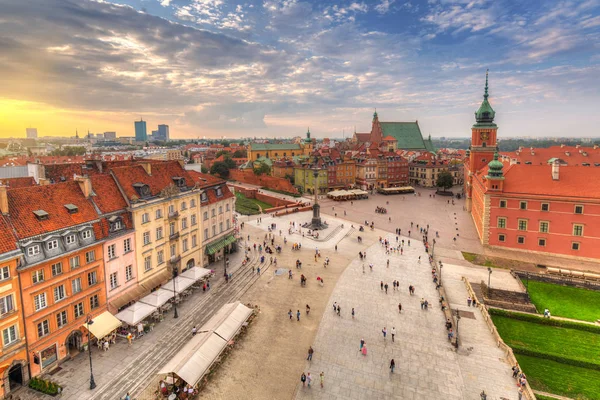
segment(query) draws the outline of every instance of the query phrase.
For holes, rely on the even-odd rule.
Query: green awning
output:
[[[227,236],[207,245],[207,252],[210,256],[214,254],[226,246],[235,242],[236,238],[232,235]]]

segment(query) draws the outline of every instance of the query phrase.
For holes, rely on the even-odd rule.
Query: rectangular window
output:
[[[110,286],[111,290],[116,288],[118,287],[118,283],[117,274],[116,272],[110,274]]]
[[[527,225],[528,221],[523,219],[519,219],[518,222],[518,229],[522,231],[527,231]]]
[[[198,247],[197,246],[197,237],[196,235],[192,235],[192,248]]]
[[[116,245],[114,244],[108,246],[108,256],[109,260],[112,259],[116,258]]]
[[[209,237],[209,232],[207,227],[205,230],[204,228],[204,240],[207,240]]]
[[[538,240],[538,245],[544,247],[546,246],[546,239],[542,238],[541,238],[539,239]]]
[[[66,244],[70,245],[75,243],[76,239],[76,236],[74,235],[70,235],[66,236]]]
[[[62,300],[66,297],[66,293],[64,285],[61,285],[54,288],[54,301],[57,302]]]
[[[187,205],[186,202],[182,202],[181,205],[181,211],[183,211],[187,209]]]
[[[578,224],[574,224],[576,225],[573,225],[573,236],[583,236],[583,225]]]
[[[33,284],[36,284],[44,281],[44,271],[45,270],[42,269],[32,272],[32,280]]]
[[[541,203],[541,211],[549,211],[549,203]]]
[[[34,303],[35,311],[38,311],[47,307],[46,297],[46,293],[41,293],[39,294],[34,296]]]
[[[144,258],[144,267],[145,271],[147,271],[151,270],[152,266],[151,261],[151,256],[148,256]]]
[[[525,240],[525,237],[521,236],[518,236],[517,239],[518,244],[524,244]]]
[[[525,201],[521,201],[520,204],[520,209],[522,210],[526,210],[527,208],[527,202]]]
[[[196,203],[195,199],[191,199],[190,202],[190,208],[192,208],[196,207]]]
[[[73,256],[75,257],[71,257],[69,261],[70,267],[72,269],[78,268],[80,265],[80,260],[79,256]]]
[[[182,249],[183,253],[184,252],[188,251],[188,239],[186,238],[187,239],[183,239],[182,244],[183,251]]]
[[[539,226],[539,232],[544,233],[548,233],[549,231],[549,222],[545,221],[540,221]]]
[[[10,295],[0,298],[0,315],[4,315],[13,311],[14,309],[14,301],[13,296],[11,293]]]
[[[190,218],[191,220],[191,226],[195,226],[197,223],[197,218],[195,214],[192,214]]]
[[[37,324],[38,337],[40,338],[45,336],[49,334],[49,325],[48,320],[45,320]]]
[[[223,213],[223,209],[222,206],[219,206],[219,214],[222,214]]]
[[[40,252],[40,247],[39,245],[35,245],[27,248],[27,255],[30,256],[34,256],[39,254]]]
[[[228,218],[226,221],[227,225],[226,223],[227,227],[228,231],[230,228],[230,221]]]
[[[90,239],[91,237],[91,230],[87,230],[82,233],[82,238],[85,239]]]
[[[174,235],[175,233],[175,223],[170,223],[169,228],[169,235]]]
[[[177,245],[173,244],[171,245],[170,246],[170,257],[174,257],[176,252],[176,246]]]
[[[230,204],[226,204],[226,211],[230,211]]]
[[[143,244],[146,245],[150,244],[150,231],[149,233],[148,231],[143,233]]]
[[[173,214],[175,211],[174,205],[169,205],[168,210],[169,214]]]
[[[182,218],[181,223],[181,228],[182,230],[187,228],[187,217],[183,217],[185,218]]]
[[[156,240],[161,240],[163,237],[163,229],[162,227],[158,227],[156,230]]]
[[[9,266],[5,266],[0,268],[0,281],[10,278],[10,270]]]
[[[142,224],[148,223],[149,221],[149,215],[148,213],[144,213],[143,215],[142,213]]]
[[[84,315],[84,307],[83,302],[81,302],[79,303],[74,305],[74,312],[75,318],[78,318]]]
[[[58,240],[52,240],[48,242],[47,247],[48,245],[48,250],[52,250],[57,248],[58,246]]]
[[[579,250],[580,248],[580,243],[576,242],[572,242],[572,250]]]
[[[3,337],[3,343],[4,347],[8,346],[18,340],[17,327],[18,326],[14,325],[7,328],[2,331]]]
[[[133,279],[133,270],[132,265],[128,265],[127,267],[126,265],[125,271],[126,281],[131,281],[129,280]]]
[[[207,220],[208,218],[208,213],[206,210],[203,214],[203,220]]]
[[[162,218],[162,211],[161,209],[157,209],[155,212],[155,219],[159,219]]]
[[[62,269],[62,263],[60,262],[56,263],[51,265],[52,276],[56,276],[62,274],[63,270]]]
[[[94,261],[95,259],[95,251],[90,251],[85,253],[86,263],[90,263]]]
[[[223,232],[223,222],[220,222],[219,225],[219,232]]]
[[[67,313],[65,309],[64,311],[60,312],[57,315],[56,313],[57,327],[60,328],[66,325],[67,323]]]
[[[216,216],[216,209],[213,208],[211,211],[211,216],[214,217]]]
[[[124,245],[124,253],[127,253],[131,251],[131,239],[129,238],[127,239],[125,239],[123,243]]]
[[[91,271],[93,272],[89,272],[87,276],[88,278],[88,286],[92,286],[96,284],[97,282],[97,275],[96,271]]]
[[[90,297],[90,309],[92,309],[92,310],[98,307],[99,307],[99,299],[98,295],[94,295]]]
[[[576,205],[574,209],[574,213],[577,214],[583,214],[583,205]]]
[[[159,250],[157,254],[157,265],[164,263],[164,252],[163,250]]]
[[[498,224],[497,222],[498,228],[506,228],[506,218],[504,217],[498,217]]]

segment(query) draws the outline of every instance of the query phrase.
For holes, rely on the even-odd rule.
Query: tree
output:
[[[229,156],[225,156],[227,157],[224,157],[224,161],[223,161],[225,164],[229,169],[233,169],[237,168],[235,161],[233,161]]]
[[[224,150],[221,150],[216,153],[215,157],[218,158],[222,155],[227,156],[229,156],[230,153],[228,151]]]
[[[247,154],[245,150],[239,149],[241,150],[236,150],[233,154],[233,158],[246,158],[247,156]]]
[[[267,164],[263,162],[261,162],[258,167],[254,167],[253,170],[254,174],[257,175],[269,175],[271,172],[271,167]]]
[[[61,149],[57,149],[51,152],[50,155],[55,156],[71,156],[84,155],[86,152],[86,148],[82,146],[78,146],[74,147],[66,147]]]
[[[201,173],[209,173],[209,169],[206,166],[202,164],[201,167]]]
[[[442,188],[443,188],[444,193],[447,189],[452,188],[454,179],[451,173],[446,170],[442,170],[438,175],[436,186]]]
[[[283,177],[286,179],[290,181],[292,185],[295,185],[295,176],[292,174],[287,174]]]
[[[228,165],[224,162],[217,162],[212,165],[212,166],[210,170],[210,173],[214,175],[219,175],[220,177],[225,179],[229,177],[229,173],[230,169]]]

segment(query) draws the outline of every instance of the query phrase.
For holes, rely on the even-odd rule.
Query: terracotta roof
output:
[[[17,240],[10,225],[3,215],[0,214],[0,254],[5,253],[11,251],[17,250],[17,246],[16,244]]]
[[[226,182],[222,179],[209,174],[206,174],[195,171],[188,171],[188,173],[191,177],[194,182],[197,183],[200,188],[206,187],[221,183],[225,183]]]
[[[111,175],[100,175],[99,174],[90,176],[93,192],[97,195],[91,198],[102,213],[111,213],[119,210],[123,210],[127,207],[127,203],[123,197],[116,183]]]
[[[518,161],[523,164],[528,163],[532,165],[546,165],[551,158],[559,158],[571,166],[580,165],[583,163],[600,163],[600,148],[587,147],[563,146],[554,146],[547,148],[524,148],[519,151],[507,152],[502,152],[502,154]]]
[[[45,174],[46,178],[50,180],[53,183],[55,183],[73,180],[74,175],[85,175],[84,170],[82,167],[86,164],[80,163],[63,163],[61,164],[53,164],[44,166]]]
[[[600,167],[566,166],[560,166],[559,171],[559,180],[552,180],[551,165],[534,165],[516,164],[503,171],[505,177],[503,193],[517,193],[535,195],[574,197],[600,199],[600,185],[590,184],[590,182],[596,182],[600,180]]]
[[[367,142],[370,140],[370,133],[355,133],[356,137],[358,142],[362,143]]]
[[[390,135],[387,136],[382,139],[385,141],[396,141],[398,140],[394,137]]]
[[[173,184],[173,177],[183,177],[186,182],[186,186],[190,188],[194,186],[193,180],[187,171],[183,169],[178,161],[169,161],[171,162],[152,163],[151,168],[151,176],[147,174],[144,168],[140,165],[134,166],[118,167],[111,170],[128,198],[139,197],[133,185],[136,183],[143,183],[149,186],[150,190],[152,196],[156,196],[165,188]]]
[[[19,177],[17,178],[8,178],[0,179],[0,184],[6,185],[7,186],[12,189],[26,187],[33,186],[37,185],[33,177]]]
[[[46,185],[8,190],[8,198],[10,219],[20,240],[22,239],[70,227],[98,219],[98,216],[91,202],[85,198],[77,182],[72,181],[50,185]],[[39,221],[33,212],[38,210],[43,210],[48,213],[48,219]],[[72,204],[78,207],[78,211],[72,214],[65,208],[65,204]]]

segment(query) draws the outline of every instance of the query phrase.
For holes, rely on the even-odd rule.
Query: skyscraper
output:
[[[38,135],[37,128],[26,128],[26,137],[28,138],[32,138],[34,139],[38,137]],[[168,127],[167,128],[168,130]]]
[[[162,125],[158,125],[158,140],[164,141],[168,141],[169,139],[169,126],[164,124]]]
[[[142,119],[139,120],[141,121],[135,121],[135,137],[136,141],[140,142],[144,142],[147,141],[147,134],[146,123],[147,122]]]

